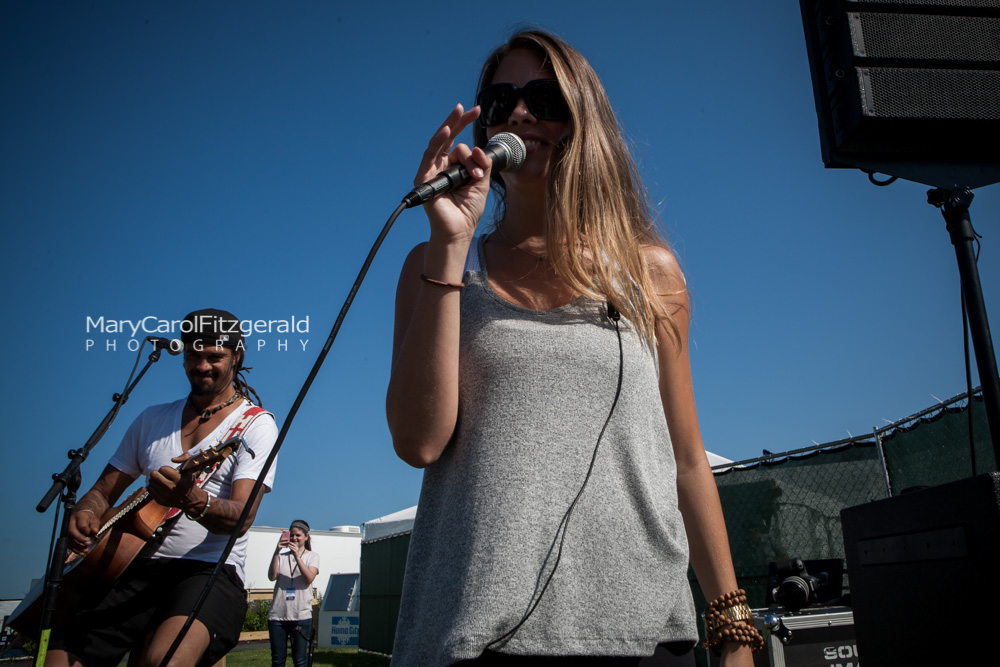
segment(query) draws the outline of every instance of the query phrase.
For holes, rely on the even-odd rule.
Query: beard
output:
[[[221,395],[226,392],[227,388],[234,384],[241,357],[229,358],[229,363],[223,366],[224,370],[220,370],[219,365],[213,364],[211,370],[207,373],[196,372],[195,367],[187,365],[187,358],[185,362],[185,373],[189,381],[192,395],[198,397],[209,397]]]
[[[192,395],[200,397],[213,396],[221,394],[232,384],[232,373],[228,373],[226,377],[213,380],[210,378],[193,378],[189,377]]]

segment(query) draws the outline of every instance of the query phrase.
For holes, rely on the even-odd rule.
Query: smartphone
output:
[[[290,532],[287,530],[283,530],[280,537],[279,544],[283,545],[287,545],[290,540]]]

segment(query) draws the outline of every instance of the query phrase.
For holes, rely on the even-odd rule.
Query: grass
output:
[[[355,649],[316,649],[313,655],[313,666],[350,667],[387,667],[390,661],[388,657],[364,653],[360,653]],[[229,652],[226,657],[226,667],[270,667],[271,661],[270,647]],[[292,665],[290,657],[285,661],[288,666]]]
[[[338,667],[388,667],[390,659],[384,656],[365,653],[359,653],[357,649],[315,649],[313,656],[313,665],[317,667],[321,666]],[[269,646],[264,647],[237,651],[232,651],[225,656],[226,667],[271,667],[271,655]],[[0,666],[5,664],[19,667],[30,666],[32,660],[31,656],[24,656],[20,658],[0,660]],[[286,659],[286,666],[291,667],[292,663],[290,656]]]

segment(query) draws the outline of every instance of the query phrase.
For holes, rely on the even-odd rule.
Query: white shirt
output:
[[[307,581],[290,549],[278,554],[278,574],[276,579],[274,596],[267,620],[301,621],[312,618],[312,582]],[[304,550],[300,557],[306,567],[319,569],[320,559],[319,554],[310,550]]]
[[[164,466],[177,467],[170,459],[184,453],[180,436],[182,413],[187,399],[181,399],[172,403],[153,406],[143,411],[130,426],[109,464],[131,477],[147,476]],[[233,482],[242,479],[256,480],[277,438],[277,428],[271,414],[262,414],[241,434],[255,456],[241,448],[226,458],[202,487],[213,496],[225,499],[231,498]],[[182,515],[175,520],[160,544],[154,539],[139,556],[157,558],[180,558],[217,562],[230,536],[211,533],[200,524]],[[188,451],[192,456],[209,446],[220,444],[233,425],[251,405],[247,400],[234,411],[210,434]],[[244,580],[244,563],[249,535],[245,534],[237,540],[226,562],[235,566],[239,579]],[[264,492],[270,491],[277,466],[272,465],[264,481]]]

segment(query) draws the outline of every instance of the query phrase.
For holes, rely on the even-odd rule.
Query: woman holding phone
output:
[[[268,618],[268,625],[273,667],[283,667],[286,661],[287,643],[291,637],[293,664],[297,667],[305,667],[307,663],[308,647],[312,621],[311,586],[319,570],[319,555],[311,550],[311,541],[309,537],[309,526],[304,520],[294,520],[289,529],[282,532],[272,558],[268,573],[268,579],[275,582],[274,596]]]

